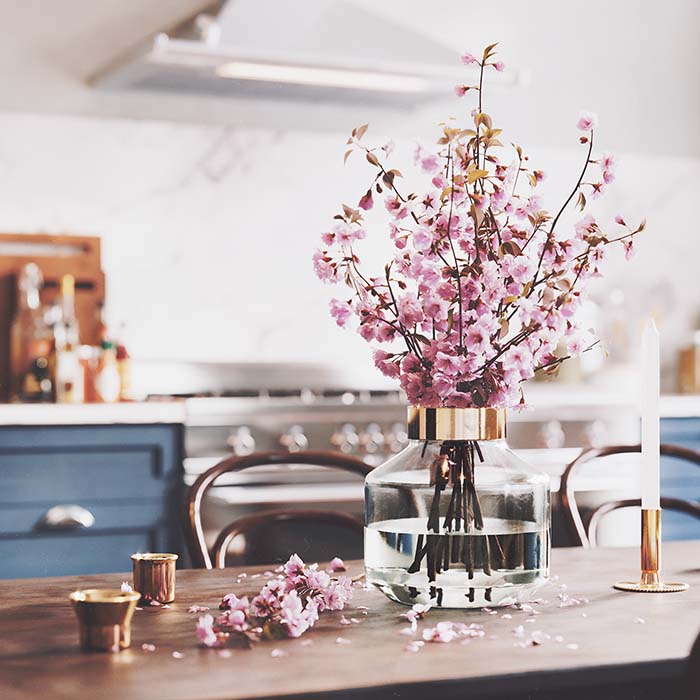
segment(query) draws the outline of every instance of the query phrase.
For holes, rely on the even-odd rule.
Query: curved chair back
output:
[[[247,543],[250,535],[260,528],[274,524],[301,524],[322,525],[347,529],[361,535],[365,529],[363,523],[351,515],[336,511],[284,509],[271,509],[237,519],[220,532],[213,546],[211,556],[215,568],[224,569],[225,565],[226,554],[231,543],[235,538],[242,535]],[[243,557],[248,552],[244,548]]]
[[[570,532],[578,544],[587,548],[596,546],[596,533],[602,517],[614,510],[626,507],[641,506],[639,499],[631,499],[600,504],[590,516],[588,527],[585,526],[578,507],[572,482],[572,475],[582,465],[595,459],[614,455],[641,452],[641,445],[623,445],[589,449],[583,452],[567,466],[561,478],[559,496]],[[676,445],[662,444],[660,451],[662,456],[677,458],[700,466],[700,452]],[[700,504],[673,498],[661,498],[661,507],[700,517]]]
[[[371,466],[357,458],[333,452],[313,451],[293,453],[279,451],[275,452],[262,452],[244,456],[233,456],[223,460],[200,475],[190,489],[187,496],[186,507],[185,535],[193,566],[197,568],[213,568],[212,559],[207,548],[202,523],[201,510],[203,497],[218,477],[226,473],[242,471],[257,466],[271,465],[304,464],[345,470],[364,477],[372,470]],[[258,527],[262,522],[261,518],[269,523],[269,518],[279,521],[317,520],[319,511],[276,510],[268,512],[268,517],[263,513],[245,518],[231,524],[220,533],[215,546],[216,557],[223,562],[227,546],[236,535],[249,532],[252,526]],[[353,518],[335,512],[321,511],[328,519],[332,514],[334,523],[338,525],[349,525],[348,518],[358,523],[358,528],[363,526]]]

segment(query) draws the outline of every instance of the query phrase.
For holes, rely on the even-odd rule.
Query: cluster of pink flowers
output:
[[[307,565],[295,553],[287,562],[278,576],[269,580],[257,595],[250,600],[231,593],[223,597],[220,606],[222,613],[215,618],[210,614],[202,615],[196,624],[197,635],[201,644],[208,647],[221,647],[230,643],[255,641],[264,636],[273,638],[290,637],[299,637],[316,623],[320,613],[330,610],[342,610],[352,596],[352,581],[346,576],[332,578],[331,574],[345,569],[341,559],[336,558],[331,563],[330,572],[320,569],[317,564]]]
[[[449,121],[443,128],[434,150],[417,147],[413,161],[428,181],[423,190],[404,195],[397,184],[403,174],[385,164],[394,145],[369,148],[362,141],[368,126],[353,129],[345,156],[360,152],[375,170],[371,184],[354,208],[344,204],[331,229],[321,235],[322,247],[312,256],[316,275],[326,283],[346,283],[352,296],[331,301],[331,314],[341,328],[355,319],[360,336],[377,346],[373,361],[382,373],[398,380],[412,404],[427,406],[508,406],[523,402],[521,384],[541,369],[554,373],[563,361],[588,349],[595,341],[576,319],[588,281],[599,276],[608,245],[620,242],[628,258],[633,253],[633,239],[645,226],[630,227],[620,215],[614,219],[620,233],[611,234],[590,214],[582,214],[589,198],[598,198],[615,178],[615,158],[607,154],[593,158],[593,134],[598,122],[594,114],[583,112],[577,123],[586,152],[585,163],[569,198],[556,210],[548,210],[535,191],[545,174],[528,166],[528,158],[517,145],[511,153],[502,143],[502,133],[481,106],[485,69],[504,70],[502,62],[493,60],[495,46],[488,46],[479,61],[472,53],[463,55],[463,64],[480,66],[479,85],[458,85],[457,95],[478,94],[478,104],[465,128]],[[365,236],[364,217],[378,198],[389,217],[388,232],[395,250],[380,276],[364,273],[356,249]],[[581,218],[569,229],[559,225],[562,214],[571,202],[582,212]]]

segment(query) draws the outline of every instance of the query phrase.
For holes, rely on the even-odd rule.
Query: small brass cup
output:
[[[80,647],[84,651],[96,651],[117,652],[130,646],[130,626],[132,617],[140,595],[135,592],[124,592],[114,589],[88,589],[71,593],[70,599],[79,622]]]
[[[147,603],[153,601],[163,604],[173,602],[175,598],[176,561],[179,555],[167,553],[142,553],[132,555],[133,569],[133,588],[140,593],[142,602]]]

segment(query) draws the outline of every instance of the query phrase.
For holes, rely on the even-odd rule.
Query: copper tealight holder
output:
[[[658,593],[681,592],[688,589],[688,584],[676,582],[665,582],[661,580],[660,571],[661,549],[661,509],[642,509],[641,514],[641,576],[639,581],[626,581],[614,583],[614,589],[631,592]]]
[[[83,651],[95,651],[118,652],[130,646],[130,623],[140,595],[136,592],[124,592],[114,589],[88,589],[71,593],[70,599],[79,622],[80,646]]]
[[[176,562],[179,555],[168,553],[141,553],[130,556],[133,562],[133,588],[140,593],[142,602],[149,603],[153,601],[163,604],[173,602],[175,598],[175,590]]]

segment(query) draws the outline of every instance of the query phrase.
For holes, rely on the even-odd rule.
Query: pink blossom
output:
[[[337,299],[331,299],[330,306],[331,315],[335,320],[338,326],[345,327],[349,318],[350,318],[352,312],[350,304],[347,302],[343,302]]]
[[[333,283],[337,281],[337,268],[332,264],[331,259],[327,254],[323,253],[320,250],[313,254],[313,262],[314,270],[317,276],[322,282]]]
[[[622,241],[625,257],[628,260],[632,258],[635,254],[634,241],[631,239]]]
[[[231,593],[223,597],[219,607],[223,610],[244,611],[248,608],[248,597],[238,598],[235,594]]]
[[[284,573],[289,577],[294,577],[299,575],[303,573],[304,569],[304,562],[297,554],[293,554],[288,561],[284,564]]]
[[[423,618],[428,611],[430,610],[431,606],[422,604],[414,604],[408,612],[401,614],[401,617],[407,619],[411,625],[410,630],[414,632],[417,628],[417,621]]]
[[[330,562],[329,567],[332,572],[341,572],[346,571],[346,566],[342,559],[338,557],[334,557]]]
[[[347,602],[352,598],[352,581],[347,577],[341,577],[336,581],[331,582],[327,588],[322,591],[322,598],[324,609],[331,610],[342,610]]]
[[[459,636],[454,624],[454,623],[447,621],[440,621],[435,627],[426,629],[423,632],[423,640],[429,642],[449,643]]]
[[[454,89],[455,93],[457,97],[462,97],[466,94],[469,89],[469,86],[463,84],[461,85],[456,85]]]
[[[424,227],[421,227],[412,233],[412,241],[414,246],[417,250],[424,251],[428,250],[433,245],[433,238],[430,230]]]
[[[616,166],[616,160],[614,156],[610,154],[603,154],[598,161],[602,171],[612,171]]]
[[[484,210],[488,208],[490,203],[490,198],[488,194],[474,193],[471,197],[475,207],[480,210]]]
[[[582,111],[579,116],[577,123],[577,128],[582,131],[587,132],[592,130],[597,127],[598,119],[597,115],[595,113],[587,111]]]
[[[596,199],[599,197],[605,192],[604,183],[591,183],[591,198]]]
[[[292,589],[285,597],[282,603],[280,623],[286,627],[288,636],[295,638],[301,636],[309,627],[309,623],[306,616],[303,604],[296,591]]]
[[[358,205],[360,209],[367,210],[371,210],[374,204],[373,199],[372,192],[371,188],[360,200]]]
[[[433,154],[425,156],[420,159],[420,165],[423,171],[423,172],[430,173],[435,172],[440,166],[440,164],[437,156]]]
[[[347,326],[354,315],[359,334],[368,342],[392,343],[391,352],[375,350],[374,363],[384,375],[396,379],[410,402],[424,406],[469,406],[485,402],[490,406],[507,406],[521,402],[521,382],[532,376],[535,367],[551,362],[560,343],[577,343],[577,319],[587,283],[600,274],[608,243],[607,227],[586,214],[567,231],[565,220],[553,231],[561,201],[552,210],[526,188],[544,180],[544,173],[531,164],[521,148],[508,156],[508,138],[495,133],[504,145],[484,152],[473,140],[473,126],[499,128],[480,108],[471,111],[473,123],[443,122],[433,151],[418,146],[414,153],[415,177],[392,181],[376,176],[358,206],[368,210],[378,187],[388,214],[387,230],[392,252],[388,262],[371,273],[362,270],[357,251],[365,234],[360,212],[343,207],[313,258],[315,273],[325,282],[346,282],[354,299],[331,301],[331,314],[338,325]],[[319,612],[343,596],[303,561],[298,573],[284,578],[285,590],[261,592],[250,604],[272,624],[279,616],[279,607],[287,591],[296,590],[304,604],[310,597],[317,601]],[[586,200],[601,195],[615,178],[616,160],[611,154],[586,156],[600,168],[600,175],[579,185]],[[598,120],[592,113],[582,113],[577,122],[580,143],[590,144]],[[632,239],[642,228],[632,229],[619,214],[614,221],[628,229],[622,244],[628,257],[633,251]],[[464,54],[465,65],[481,64],[473,54]],[[472,89],[468,82],[455,88],[459,96]],[[476,168],[487,171],[474,180],[467,175]],[[505,67],[501,62],[486,61],[498,71]],[[403,349],[394,346],[398,339],[406,341]],[[575,290],[567,292],[567,284],[575,281]],[[461,636],[462,627],[452,627]]]
[[[386,376],[397,378],[400,374],[400,367],[398,363],[393,360],[390,354],[382,350],[378,350],[374,352],[374,362],[376,367]]]
[[[474,55],[469,52],[465,52],[461,57],[462,64],[467,65],[472,65],[478,63],[478,62]]]
[[[197,637],[200,643],[208,647],[214,647],[219,645],[219,640],[213,629],[214,619],[211,614],[207,614],[198,619],[196,626]]]
[[[496,61],[498,62],[493,63],[493,67],[494,67],[496,71],[501,72],[506,69],[505,68],[505,64],[501,61]]]
[[[411,327],[423,321],[423,312],[420,304],[418,300],[414,295],[406,294],[398,298],[397,302],[399,313],[399,320],[405,327]]]
[[[245,631],[248,627],[246,615],[247,605],[245,610],[239,609],[231,610],[227,610],[219,616],[218,622],[220,625],[224,625],[235,632],[240,632]]]

